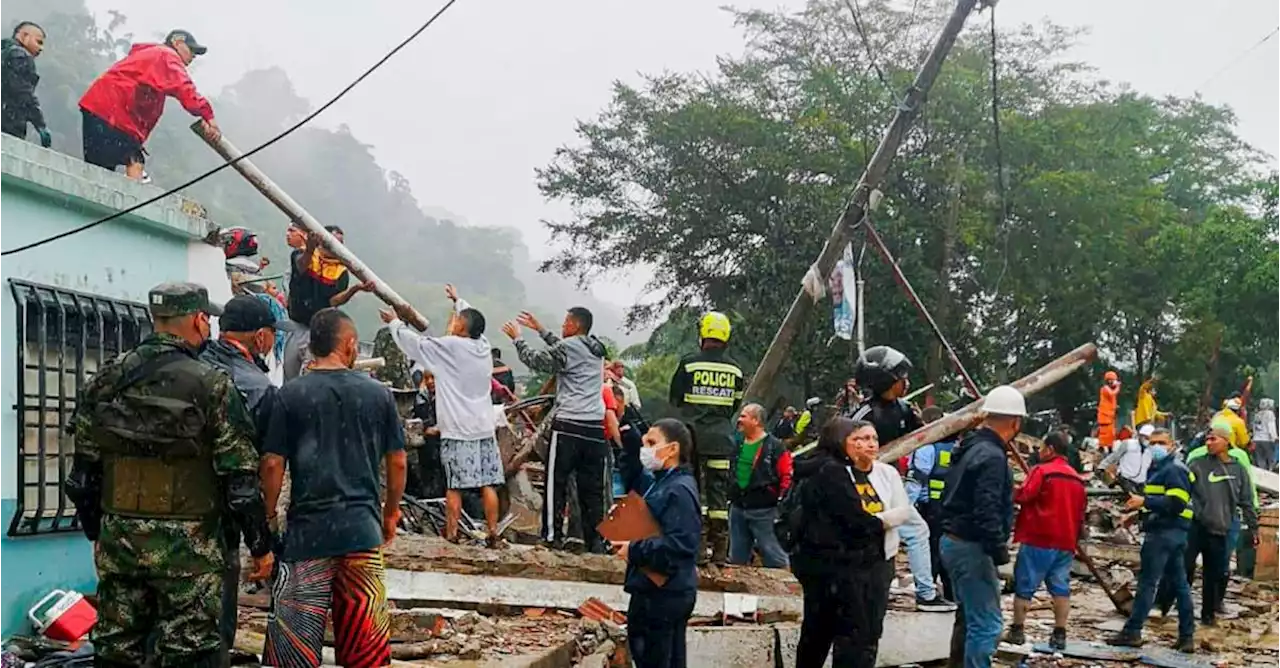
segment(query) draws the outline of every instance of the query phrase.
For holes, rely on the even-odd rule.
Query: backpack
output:
[[[809,481],[809,477],[794,479],[791,485],[779,501],[774,526],[774,533],[781,547],[789,554],[795,554],[803,538],[807,518],[803,502],[804,490]]]

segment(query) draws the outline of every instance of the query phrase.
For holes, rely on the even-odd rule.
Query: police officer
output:
[[[227,660],[218,627],[226,557],[223,525],[230,521],[242,532],[255,560],[253,578],[265,578],[271,571],[270,540],[258,477],[258,457],[253,444],[253,426],[243,400],[226,373],[197,359],[197,351],[210,335],[209,318],[222,310],[209,303],[206,288],[192,283],[165,283],[148,294],[154,333],[133,349],[104,364],[82,390],[73,424],[76,456],[66,486],[86,536],[93,541],[98,578],[99,620],[92,633],[96,666],[119,667],[143,665],[209,667],[222,666]]]
[[[875,426],[880,443],[886,444],[922,426],[922,420],[903,399],[909,388],[909,375],[912,365],[904,354],[888,346],[875,346],[865,350],[856,363],[855,377],[859,386],[870,392],[852,415],[852,419],[869,421]]]
[[[254,449],[259,455],[277,389],[267,375],[268,368],[263,358],[271,352],[275,344],[277,325],[285,326],[289,321],[278,323],[269,306],[261,299],[252,295],[241,295],[232,298],[225,306],[218,322],[220,333],[218,339],[207,341],[200,354],[200,359],[226,372],[242,398],[255,426]],[[234,653],[234,640],[238,622],[237,614],[240,572],[240,531],[235,522],[225,522],[224,526],[227,554],[224,580],[220,629],[226,646]],[[251,657],[235,656],[237,665]]]
[[[730,463],[736,448],[734,419],[742,398],[744,379],[742,369],[725,354],[731,331],[730,321],[723,313],[709,312],[702,317],[699,327],[700,352],[682,357],[670,385],[669,402],[680,410],[682,419],[693,426],[695,445],[701,478],[699,486],[703,509],[707,519],[703,524],[703,548],[700,552],[700,563],[706,560],[706,544],[710,545],[713,561],[721,565],[727,560],[729,536],[728,525],[729,496],[735,482]]]

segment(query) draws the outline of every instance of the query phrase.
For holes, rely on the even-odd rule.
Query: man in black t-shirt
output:
[[[284,380],[290,380],[297,377],[311,360],[308,343],[311,319],[320,309],[345,305],[357,292],[373,290],[372,282],[351,284],[349,270],[340,260],[320,244],[319,234],[306,235],[299,227],[291,226],[288,233],[289,245],[303,244],[302,248],[291,253],[289,286],[287,307],[289,318],[301,327],[290,333],[286,341],[283,363]],[[326,230],[335,236],[339,242],[344,242],[344,232],[339,226],[326,226]]]
[[[402,425],[390,390],[365,374],[351,369],[357,357],[358,343],[355,325],[340,309],[323,309],[313,316],[310,346],[315,358],[310,373],[280,388],[265,439],[261,473],[268,509],[275,509],[287,464],[292,482],[292,497],[273,592],[273,615],[268,624],[263,665],[293,665],[298,655],[320,656],[330,607],[339,665],[385,665],[390,662],[389,635],[382,549],[395,535],[407,466]],[[386,464],[385,502],[380,501],[379,468]]]

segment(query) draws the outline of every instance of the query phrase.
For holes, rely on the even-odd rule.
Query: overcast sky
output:
[[[513,226],[521,230],[535,257],[546,256],[547,234],[538,220],[565,216],[565,207],[543,201],[534,184],[533,169],[545,165],[556,147],[573,140],[574,121],[595,116],[609,100],[612,80],[637,81],[639,72],[710,70],[717,54],[741,52],[743,40],[719,5],[728,2],[740,7],[802,7],[804,0],[460,0],[437,24],[316,121],[324,126],[349,125],[360,139],[373,145],[382,167],[406,174],[423,206],[441,207],[474,224]],[[1049,19],[1059,24],[1090,27],[1074,57],[1096,67],[1104,79],[1127,82],[1142,93],[1189,95],[1198,89],[1208,102],[1230,105],[1239,116],[1241,137],[1274,156],[1280,144],[1280,41],[1274,38],[1246,55],[1246,51],[1280,23],[1280,4],[1273,0],[1234,0],[1218,3],[1184,0],[1002,0],[997,23],[1006,26]],[[154,39],[173,27],[187,28],[211,49],[192,71],[198,85],[212,94],[250,69],[279,66],[287,71],[301,95],[318,104],[334,94],[433,13],[443,0],[368,0],[361,2],[322,0],[218,0],[214,2],[156,2],[149,0],[86,0],[102,22],[110,8],[124,12],[137,39]],[[638,281],[593,286],[597,295],[625,305],[632,301]]]

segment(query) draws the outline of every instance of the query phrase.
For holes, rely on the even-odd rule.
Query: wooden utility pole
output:
[[[936,42],[922,64],[912,85],[906,93],[875,152],[868,163],[850,200],[836,223],[815,264],[820,275],[825,279],[830,273],[850,238],[853,227],[866,216],[871,193],[883,183],[890,164],[935,80],[946,57],[953,46],[967,18],[979,0],[960,0]],[[745,392],[747,398],[760,400],[772,386],[804,319],[810,314],[815,301],[801,288],[792,304]]]

